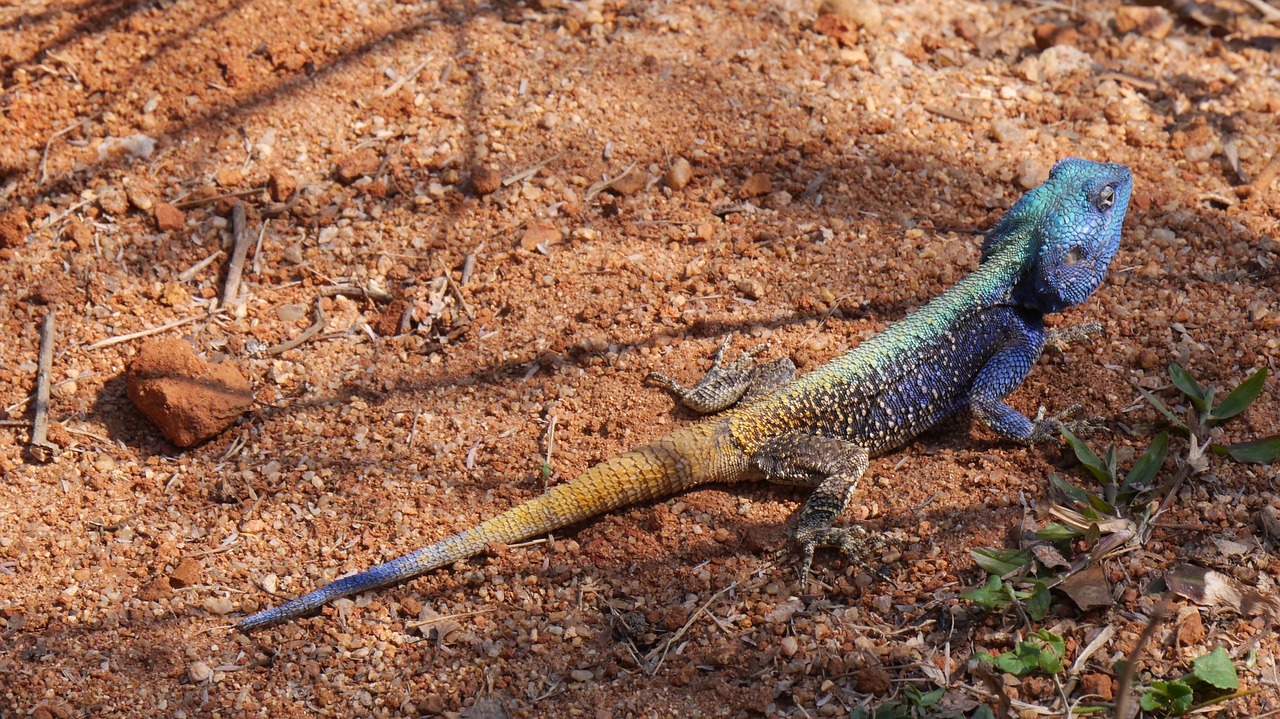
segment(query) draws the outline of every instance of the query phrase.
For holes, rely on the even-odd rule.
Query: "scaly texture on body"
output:
[[[1024,195],[986,235],[980,267],[929,304],[818,370],[793,381],[794,367],[788,359],[755,365],[752,350],[730,366],[722,365],[723,345],[705,379],[687,391],[665,375],[650,375],[652,380],[673,389],[692,410],[722,414],[605,461],[572,480],[491,519],[423,549],[334,582],[308,594],[241,620],[239,629],[247,631],[305,614],[335,599],[404,580],[482,552],[485,544],[522,541],[612,510],[714,482],[727,483],[760,479],[814,488],[801,511],[794,537],[801,554],[801,576],[807,575],[815,548],[834,547],[855,555],[863,548],[857,532],[833,527],[874,455],[890,451],[964,408],[1004,438],[1028,444],[1052,438],[1066,424],[1058,418],[1030,420],[1003,402],[1027,375],[1047,342],[1077,339],[1090,331],[1045,332],[1042,317],[1083,301],[1099,286],[1117,248],[1131,190],[1131,175],[1125,166],[1070,159],[1055,164],[1046,183]]]

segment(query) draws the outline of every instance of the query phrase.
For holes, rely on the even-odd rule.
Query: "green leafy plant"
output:
[[[1203,387],[1189,371],[1175,363],[1170,365],[1169,374],[1173,384],[1189,401],[1193,409],[1185,420],[1151,392],[1141,387],[1136,389],[1168,420],[1174,428],[1203,445],[1207,443],[1212,453],[1246,463],[1270,463],[1280,457],[1280,434],[1254,441],[1225,444],[1207,441],[1211,430],[1225,421],[1238,415],[1250,406],[1261,393],[1268,373],[1265,367],[1256,371],[1228,393],[1222,401],[1215,404],[1215,387]]]
[[[1192,710],[1196,699],[1201,698],[1200,707],[1225,701],[1233,697],[1239,688],[1239,682],[1236,670],[1229,656],[1221,646],[1211,652],[1194,660],[1192,671],[1181,678],[1170,681],[1155,681],[1140,695],[1139,704],[1144,711],[1180,716]]]
[[[922,692],[913,685],[909,684],[905,686],[905,693],[908,699],[914,708],[921,711],[928,711],[940,701],[945,692],[945,688],[939,687],[928,692]]]
[[[860,707],[853,710],[850,715],[850,719],[916,719],[935,715],[934,710],[944,696],[945,688],[939,687],[928,692],[923,692],[913,685],[908,684],[903,688],[908,702],[893,701],[887,702],[876,707]],[[993,717],[988,709],[986,715],[977,712],[973,715],[975,719],[987,719]]]
[[[996,657],[984,652],[978,654],[979,659],[990,662],[1001,671],[1021,677],[1037,672],[1042,672],[1049,675],[1055,675],[1063,671],[1063,661],[1065,654],[1065,641],[1063,637],[1047,630],[1039,630],[1029,634],[1026,639],[1019,642],[1012,651],[1002,653]]]

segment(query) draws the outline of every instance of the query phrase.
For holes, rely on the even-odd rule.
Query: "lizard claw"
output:
[[[1040,408],[1033,423],[1033,429],[1027,444],[1036,444],[1040,442],[1054,440],[1064,428],[1074,434],[1081,435],[1095,434],[1107,430],[1104,418],[1098,417],[1079,419],[1071,419],[1084,411],[1080,404],[1074,404],[1052,417],[1045,418],[1046,411],[1044,407]]]
[[[795,540],[801,555],[798,574],[803,585],[807,583],[815,550],[819,548],[836,548],[862,567],[870,572],[883,575],[880,571],[867,563],[864,558],[870,551],[886,546],[890,541],[883,537],[869,538],[865,529],[857,525],[846,528],[825,527],[797,532]]]
[[[1045,346],[1053,349],[1060,354],[1064,353],[1074,344],[1083,343],[1104,332],[1103,326],[1095,322],[1090,322],[1061,329],[1051,330],[1045,336]]]

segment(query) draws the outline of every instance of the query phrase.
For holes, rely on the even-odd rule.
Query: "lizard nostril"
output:
[[[1083,257],[1083,249],[1077,246],[1071,248],[1065,256],[1063,261],[1065,265],[1073,265],[1079,262]]]

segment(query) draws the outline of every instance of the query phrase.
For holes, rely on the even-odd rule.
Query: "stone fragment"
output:
[[[1087,72],[1091,70],[1093,62],[1090,56],[1076,47],[1069,45],[1058,45],[1046,49],[1039,57],[1041,70],[1045,79],[1050,81],[1068,76],[1078,72]]]
[[[171,573],[168,578],[170,584],[175,587],[180,588],[192,586],[199,583],[203,572],[203,568],[199,561],[193,558],[185,558],[180,561],[178,565]]]
[[[219,169],[215,174],[214,179],[216,184],[223,188],[232,188],[241,183],[242,179],[242,174],[238,168],[227,167]]]
[[[539,245],[545,246],[557,242],[561,239],[561,232],[555,225],[545,222],[535,222],[528,225],[520,241],[521,248],[530,251],[536,251]]]
[[[152,341],[143,345],[126,370],[126,389],[131,402],[158,427],[167,440],[180,447],[189,447],[216,435],[228,427],[253,404],[254,398],[250,384],[234,366],[228,363],[210,364],[198,357],[185,341],[178,339]]]
[[[343,156],[337,161],[334,171],[334,178],[344,184],[349,184],[364,176],[372,175],[378,168],[381,161],[379,155],[371,148],[364,148]]]
[[[103,190],[97,197],[97,202],[100,209],[107,214],[114,216],[119,216],[124,214],[128,209],[128,201],[126,193],[122,190],[117,188],[109,188]]]
[[[185,221],[185,216],[183,212],[169,203],[161,202],[155,205],[154,212],[154,216],[157,227],[160,231],[165,232],[180,230],[183,226]]]
[[[1172,17],[1165,8],[1152,6],[1123,5],[1116,10],[1115,25],[1117,32],[1121,34],[1136,33],[1155,40],[1163,40],[1173,28],[1174,24]]]
[[[485,196],[491,194],[501,188],[503,177],[498,171],[490,168],[478,168],[472,174],[470,180],[471,189],[478,196]]]
[[[234,611],[234,604],[230,598],[224,597],[211,596],[205,599],[202,603],[202,608],[211,614],[218,616],[223,616]]]
[[[1005,144],[1018,144],[1024,142],[1027,134],[1026,130],[1015,121],[1007,118],[997,118],[992,121],[991,126],[991,132],[992,136],[998,143]]]
[[[77,250],[84,250],[92,246],[93,240],[93,232],[91,228],[83,223],[76,219],[70,219],[64,227],[61,236],[64,242],[71,242],[75,244]]]
[[[608,188],[611,191],[622,196],[629,196],[637,193],[643,190],[647,184],[647,179],[643,172],[633,171],[611,182]]]
[[[871,31],[879,29],[883,23],[883,15],[877,0],[822,0],[818,11],[819,15],[833,15],[851,20],[854,27]]]
[[[815,32],[829,37],[844,46],[853,46],[858,42],[859,36],[857,27],[853,20],[843,16],[832,14],[821,14],[814,22],[813,28]]]
[[[285,202],[293,195],[297,188],[297,182],[295,177],[289,172],[282,170],[276,170],[270,173],[268,181],[268,191],[273,202]]]
[[[1077,45],[1080,39],[1078,31],[1072,27],[1062,26],[1052,23],[1043,23],[1033,28],[1033,38],[1038,49],[1044,50],[1050,47],[1064,45]]]
[[[753,198],[765,195],[772,191],[772,181],[770,176],[766,173],[755,173],[747,179],[741,187],[738,194],[740,198],[745,199]]]
[[[169,598],[175,595],[169,576],[161,576],[156,579],[143,586],[139,591],[138,598],[144,601],[156,602],[162,599]]]
[[[0,248],[16,248],[24,243],[27,235],[30,231],[28,213],[24,207],[16,206],[0,215]]]
[[[1081,690],[1084,695],[1099,699],[1104,702],[1112,702],[1114,695],[1111,678],[1105,674],[1099,673],[1084,674],[1081,681]]]
[[[1048,178],[1049,170],[1044,164],[1037,160],[1029,158],[1020,162],[1017,167],[1017,185],[1025,190],[1033,189],[1044,182]]]
[[[663,177],[663,181],[665,185],[673,190],[679,190],[688,185],[692,177],[692,168],[690,163],[684,157],[677,157],[672,163],[670,167]]]
[[[196,660],[188,666],[187,675],[189,681],[193,684],[200,684],[210,680],[213,676],[213,671],[206,662]]]

